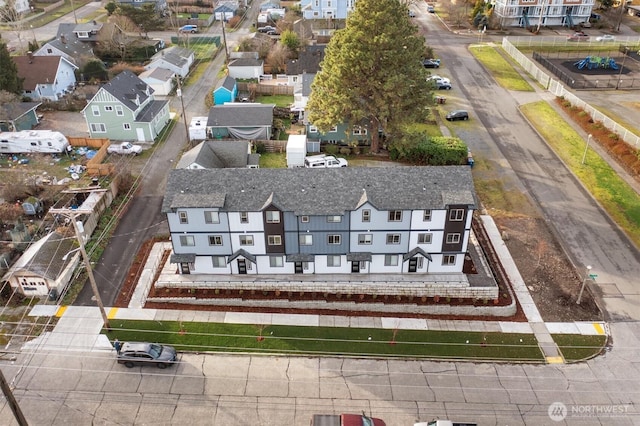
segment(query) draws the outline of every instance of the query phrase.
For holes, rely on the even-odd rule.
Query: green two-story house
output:
[[[152,88],[130,71],[123,71],[101,87],[96,94],[82,111],[92,138],[107,138],[113,140],[134,141],[152,143],[170,120],[169,109],[169,100],[155,100]]]

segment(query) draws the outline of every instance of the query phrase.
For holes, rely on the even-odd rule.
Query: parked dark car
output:
[[[440,64],[440,60],[438,59],[426,59],[422,61],[424,68],[439,68]]]
[[[120,352],[117,357],[117,362],[131,368],[137,365],[155,365],[159,368],[163,369],[170,365],[175,363],[177,356],[176,350],[172,346],[143,342],[125,342],[121,347]]]
[[[265,26],[258,28],[258,30],[257,31],[261,33],[268,33],[271,31],[277,31],[277,29],[275,27],[271,26]]]
[[[467,111],[465,110],[456,110],[449,112],[446,116],[446,120],[451,121],[463,120],[467,120],[469,119],[469,115]]]
[[[276,36],[281,34],[276,30],[271,30],[266,33],[267,35]]]

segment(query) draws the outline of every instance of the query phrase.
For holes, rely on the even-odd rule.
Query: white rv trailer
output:
[[[49,130],[25,130],[17,132],[4,132],[0,133],[0,154],[35,153],[62,153],[66,151],[69,144],[68,140],[62,133]]]

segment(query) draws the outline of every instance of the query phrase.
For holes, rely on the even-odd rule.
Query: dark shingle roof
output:
[[[13,120],[23,115],[29,111],[37,107],[42,104],[39,102],[10,102],[12,103],[0,104],[0,120]]]
[[[246,169],[172,170],[169,176],[162,210],[167,213],[178,208],[199,207],[217,207],[227,211],[259,211],[271,203],[285,211],[291,211],[299,215],[316,215],[339,214],[356,209],[366,202],[381,210],[441,209],[457,204],[473,206],[477,204],[470,168],[466,166],[432,166],[428,167],[404,167],[370,168],[351,167],[326,169]]]
[[[189,58],[195,53],[190,49],[174,46],[159,52],[152,57],[152,61],[163,60],[178,67],[182,67],[189,62]]]
[[[176,168],[185,168],[194,163],[196,163],[204,168],[235,168],[246,167],[248,162],[248,147],[249,141],[204,141],[197,146],[185,153],[177,164]]]
[[[264,61],[260,59],[248,58],[239,58],[231,61],[228,66],[232,67],[247,66],[255,67],[256,66],[260,66],[263,62]]]
[[[237,103],[231,104],[216,105],[210,108],[207,123],[207,127],[240,127],[263,126],[271,126],[273,122],[273,110],[275,105],[271,104],[259,104]]]
[[[141,79],[127,69],[111,79],[109,82],[100,87],[119,100],[121,103],[132,111],[137,110],[139,106],[134,102],[137,96],[140,104],[144,103],[149,96],[145,91],[148,86]],[[149,93],[153,93],[153,89],[149,87]]]
[[[149,103],[136,117],[136,122],[151,122],[158,114],[169,102],[168,100],[154,100]]]
[[[310,96],[312,91],[311,86],[312,83],[316,75],[315,73],[313,74],[304,73],[302,76],[302,95],[305,96]]]
[[[315,45],[313,46],[307,46],[304,50],[299,53],[298,59],[290,60],[286,62],[286,75],[299,75],[305,73],[317,73],[320,69],[320,62],[324,59],[325,49],[325,45]]]
[[[236,82],[235,78],[228,76],[226,76],[222,81],[221,79],[218,83],[218,87],[216,88],[223,88],[230,92],[232,92],[236,84]]]

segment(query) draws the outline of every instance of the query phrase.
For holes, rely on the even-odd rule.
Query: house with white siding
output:
[[[44,100],[58,101],[62,96],[73,91],[75,87],[76,83],[75,71],[78,67],[62,56],[35,56],[30,53],[28,55],[12,57],[19,75],[24,78],[22,95],[35,101]]]
[[[534,0],[530,1],[526,0],[515,1],[509,0],[496,0],[491,2],[493,5],[493,15],[501,27],[523,27],[525,28],[541,26],[545,27],[552,26],[562,26],[571,28],[584,22],[588,22],[595,4],[594,0]]]
[[[196,170],[176,169],[170,172],[162,208],[167,217],[173,249],[170,262],[177,264],[180,274],[423,274],[462,273],[471,233],[472,214],[478,205],[470,169],[466,166],[423,167],[304,169],[248,169],[244,168]]]
[[[301,0],[300,4],[304,19],[346,19],[349,13],[354,10],[356,0]]]

